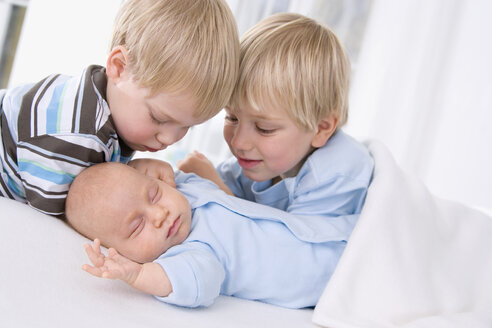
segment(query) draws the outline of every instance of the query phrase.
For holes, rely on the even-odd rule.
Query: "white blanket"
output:
[[[478,211],[456,203],[440,199],[431,194],[421,182],[401,171],[386,148],[378,142],[369,142],[368,146],[375,159],[375,172],[361,216],[335,272],[314,311],[313,322],[326,327],[474,327],[492,327],[492,218]]]

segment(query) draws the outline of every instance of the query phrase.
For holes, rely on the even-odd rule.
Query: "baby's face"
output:
[[[114,248],[121,254],[139,263],[151,262],[171,247],[183,242],[189,234],[191,223],[191,210],[188,201],[179,191],[160,180],[141,174],[131,167],[123,167],[124,171],[120,175],[120,181],[114,185],[114,191],[103,207],[101,214],[101,226],[97,236],[105,246]]]

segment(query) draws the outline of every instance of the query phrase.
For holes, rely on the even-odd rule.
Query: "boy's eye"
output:
[[[156,124],[161,124],[161,122],[157,120],[154,116],[151,116],[152,121]]]
[[[152,115],[151,116],[150,115],[151,119],[155,124],[162,125],[166,123],[166,121],[161,121],[156,118]]]
[[[167,120],[163,119],[158,119],[151,110],[149,110],[149,114],[150,118],[151,119],[153,123],[160,125],[167,123]]]
[[[229,123],[234,124],[238,122],[238,119],[233,115],[227,114],[225,117],[225,121]]]
[[[274,133],[277,130],[275,129],[269,129],[261,128],[260,126],[256,125],[255,127],[256,129],[259,133],[267,135],[270,134]]]

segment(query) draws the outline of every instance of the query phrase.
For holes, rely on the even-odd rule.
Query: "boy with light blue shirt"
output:
[[[84,270],[95,276],[111,279],[120,279],[137,289],[155,296],[164,302],[187,307],[210,306],[220,294],[264,302],[290,308],[312,307],[316,304],[335,268],[346,242],[343,238],[349,231],[331,229],[327,226],[320,232],[307,221],[301,221],[287,212],[227,195],[214,184],[193,174],[176,173],[176,189],[158,179],[143,174],[128,166],[116,163],[102,163],[84,170],[75,180],[70,189],[67,201],[67,219],[74,229],[95,242],[84,246],[92,265],[83,265]],[[109,248],[107,257],[100,250],[101,243]]]
[[[316,227],[314,234],[322,234],[328,223],[333,230],[343,232],[340,241],[348,240],[351,230],[360,215],[371,180],[375,163],[366,147],[340,129],[347,122],[350,67],[345,51],[335,35],[327,28],[313,20],[298,14],[285,13],[271,16],[258,23],[244,35],[241,41],[240,76],[226,110],[224,137],[234,157],[222,163],[215,169],[205,156],[197,152],[189,155],[177,167],[186,172],[193,172],[214,182],[229,194],[285,211],[296,218],[300,223]]]

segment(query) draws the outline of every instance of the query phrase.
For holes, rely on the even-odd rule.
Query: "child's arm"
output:
[[[95,276],[110,279],[119,279],[125,282],[131,286],[143,292],[154,295],[164,297],[169,295],[172,291],[172,286],[166,273],[160,265],[152,262],[141,264],[134,262],[119,254],[114,248],[109,248],[107,257],[101,252],[99,239],[95,239],[93,245],[85,244],[85,250],[89,258],[93,265],[85,264],[82,267],[83,270]]]
[[[145,158],[141,158],[139,159],[135,159],[129,162],[128,165],[134,168],[141,173],[145,175],[153,177],[163,181],[173,187],[175,187],[175,182],[174,171],[171,165],[167,162],[155,159]]]
[[[227,185],[223,181],[220,177],[218,173],[212,163],[206,156],[196,151],[192,153],[187,154],[185,158],[177,162],[177,167],[182,171],[188,173],[194,173],[198,175],[203,178],[210,180],[216,184],[221,189],[225,192],[230,195],[234,195]]]

